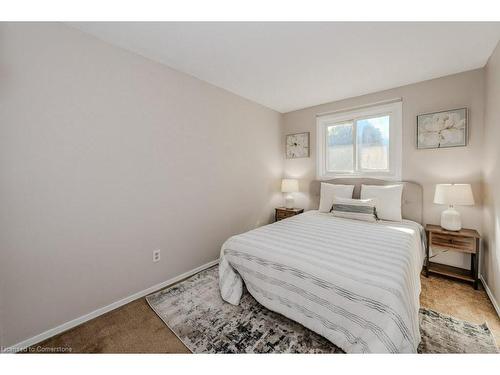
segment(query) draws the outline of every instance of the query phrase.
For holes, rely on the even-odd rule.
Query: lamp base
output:
[[[444,229],[451,231],[457,231],[461,230],[462,226],[461,221],[461,217],[459,212],[455,210],[451,205],[450,207],[442,212],[441,217],[441,227]]]
[[[285,208],[289,209],[293,208],[294,204],[294,199],[292,195],[290,194],[285,197]]]

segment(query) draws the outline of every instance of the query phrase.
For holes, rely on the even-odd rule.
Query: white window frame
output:
[[[402,101],[398,101],[389,103],[332,113],[333,114],[318,115],[317,120],[317,178],[320,180],[345,177],[365,177],[380,178],[388,180],[401,180],[402,157]],[[380,116],[387,116],[388,114],[390,118],[389,133],[389,167],[387,171],[358,170],[341,172],[332,172],[327,170],[327,127],[336,124],[343,122],[353,121]],[[353,147],[354,163],[357,164],[357,141],[356,126],[353,126],[353,136],[354,142]]]

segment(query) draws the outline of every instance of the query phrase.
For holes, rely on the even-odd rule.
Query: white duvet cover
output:
[[[379,221],[374,223],[334,217],[330,214],[310,211],[230,238],[222,246],[219,267],[219,281],[222,298],[227,302],[237,305],[244,290],[243,283],[257,301],[269,309],[282,314],[323,336],[348,353],[415,353],[420,340],[418,312],[419,308],[420,281],[419,276],[423,264],[425,235],[420,224],[406,220],[400,223]]]

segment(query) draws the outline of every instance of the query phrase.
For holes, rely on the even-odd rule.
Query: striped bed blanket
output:
[[[400,223],[380,221],[374,223],[334,217],[317,211],[308,212],[231,237],[222,246],[219,267],[219,283],[222,299],[237,306],[244,290],[243,284],[254,298],[265,307],[298,322],[306,327],[323,336],[348,353],[416,353],[420,338],[418,314],[419,308],[420,280],[419,276],[424,258],[425,234],[420,224],[406,220]]]

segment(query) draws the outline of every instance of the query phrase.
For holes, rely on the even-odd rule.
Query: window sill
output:
[[[339,178],[371,178],[384,180],[395,181],[401,181],[401,176],[397,174],[393,173],[326,173],[328,174],[323,174],[317,177],[318,180],[327,180]]]

